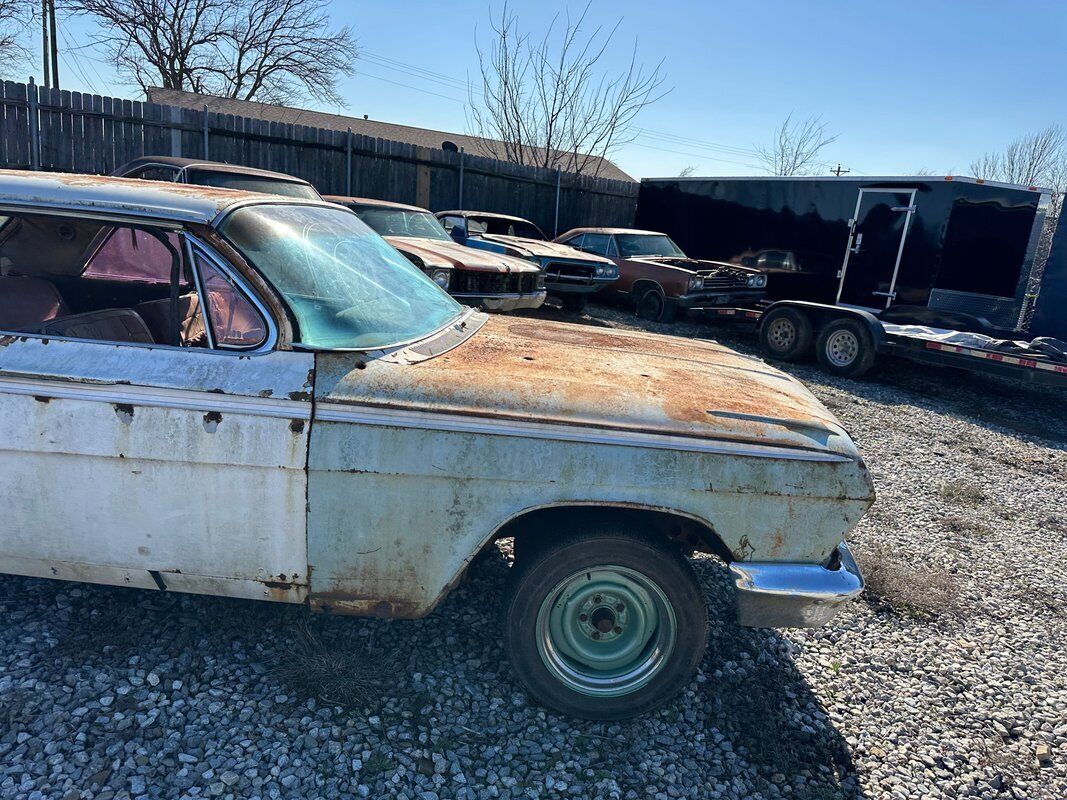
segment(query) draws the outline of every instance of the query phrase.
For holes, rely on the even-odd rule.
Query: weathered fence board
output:
[[[345,194],[427,205],[435,211],[458,207],[513,214],[531,219],[550,235],[578,225],[629,225],[633,221],[637,195],[637,183],[557,173],[552,170],[337,131],[81,93],[48,89],[7,81],[0,84],[0,168],[27,169],[38,163],[43,170],[106,174],[142,154],[201,158],[285,172],[306,179],[324,194]]]

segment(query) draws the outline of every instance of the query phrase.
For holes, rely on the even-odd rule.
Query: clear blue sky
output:
[[[661,60],[672,93],[638,117],[639,138],[616,153],[615,161],[636,177],[673,175],[690,164],[703,175],[756,174],[751,150],[787,115],[819,115],[839,138],[824,154],[864,174],[907,174],[922,169],[966,175],[969,162],[986,150],[1002,148],[1012,138],[1052,123],[1067,123],[1067,94],[1060,65],[1067,32],[1067,3],[1049,0],[1009,3],[990,0],[897,0],[880,4],[867,0],[732,0],[681,1],[593,0],[589,19],[610,26],[620,18],[619,51],[609,65],[620,66],[636,37],[641,60],[651,65]],[[334,20],[353,25],[366,56],[341,88],[351,113],[388,121],[454,131],[466,130],[466,81],[478,78],[475,41],[488,35],[489,0],[391,0],[333,0]],[[120,86],[106,62],[65,64],[64,87],[135,97],[134,90]],[[512,6],[525,29],[541,32],[554,3],[512,0]],[[69,44],[85,42],[84,25],[70,21],[65,32]]]

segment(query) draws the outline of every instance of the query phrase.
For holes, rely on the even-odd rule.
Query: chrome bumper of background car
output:
[[[756,562],[734,562],[728,567],[735,583],[739,624],[750,627],[820,627],[833,618],[843,605],[859,595],[863,588],[863,577],[847,545],[843,542],[837,547],[836,570],[815,564]]]
[[[543,290],[538,292],[528,293],[514,293],[495,295],[484,295],[460,293],[451,295],[466,305],[476,306],[488,311],[505,312],[521,309],[537,309],[545,302],[547,292]]]

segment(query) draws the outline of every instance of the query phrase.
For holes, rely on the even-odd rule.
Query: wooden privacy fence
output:
[[[512,214],[533,220],[548,234],[583,225],[632,225],[636,208],[638,183],[589,177],[359,135],[343,131],[288,124],[210,112],[38,87],[31,83],[2,83],[0,130],[0,166],[7,168],[105,174],[141,155],[163,155],[201,158],[284,172],[308,180],[323,194],[355,195],[409,203],[437,210],[463,208]]]

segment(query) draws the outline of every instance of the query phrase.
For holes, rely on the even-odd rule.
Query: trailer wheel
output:
[[[688,684],[706,649],[708,616],[705,594],[691,565],[675,545],[628,530],[605,525],[590,528],[541,546],[517,561],[509,577],[503,612],[503,644],[515,671],[535,700],[565,714],[590,719],[620,719],[643,714],[671,700]]]
[[[874,365],[876,358],[876,352],[872,336],[860,321],[845,318],[832,321],[820,331],[816,347],[816,353],[819,363],[827,372],[844,377],[858,378],[870,370]]]
[[[785,307],[770,310],[761,320],[759,335],[762,350],[770,357],[785,361],[798,361],[808,356],[812,348],[814,336],[811,322],[805,314],[794,308]]]

